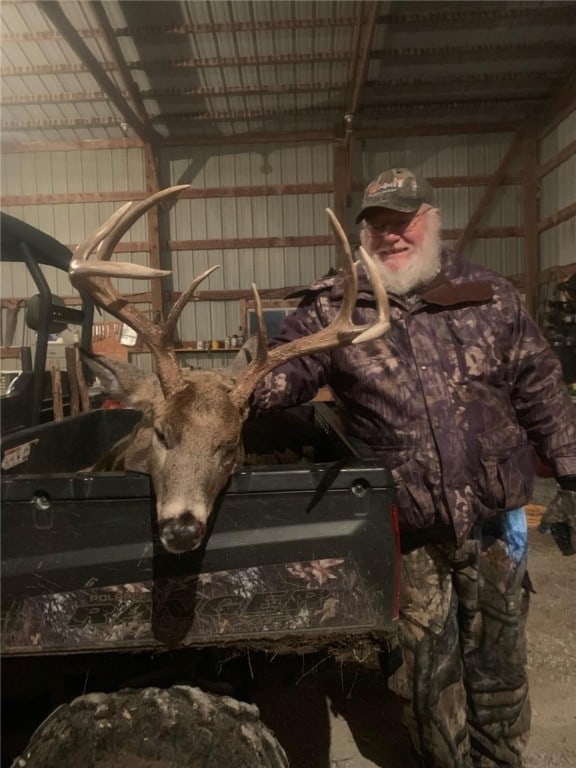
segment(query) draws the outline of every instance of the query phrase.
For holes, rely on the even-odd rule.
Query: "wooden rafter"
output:
[[[491,204],[494,194],[502,182],[511,162],[525,145],[526,138],[537,134],[540,129],[560,111],[566,110],[567,106],[573,106],[576,101],[576,73],[573,73],[567,80],[537,112],[533,110],[526,117],[522,125],[515,135],[509,148],[492,178],[456,245],[457,250],[463,250],[472,238],[484,214]]]
[[[120,90],[106,73],[100,63],[84,42],[66,16],[59,3],[51,0],[38,0],[37,4],[53,25],[62,35],[68,44],[100,86],[108,94],[110,99],[120,114],[143,141],[153,141],[159,138],[155,131],[150,132],[147,127],[127,103]]]
[[[104,5],[100,0],[90,0],[90,5],[97,19],[106,42],[111,52],[115,66],[127,92],[134,106],[135,110],[147,131],[148,135],[154,136],[154,131],[149,119],[145,105],[140,92],[134,80],[131,72],[125,60],[121,49],[108,18]]]

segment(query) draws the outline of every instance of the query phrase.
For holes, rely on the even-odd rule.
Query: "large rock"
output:
[[[288,768],[288,762],[284,751],[270,730],[260,721],[258,708],[229,697],[211,694],[186,686],[175,686],[168,689],[148,688],[140,690],[126,689],[111,694],[95,693],[82,696],[56,709],[36,730],[24,752],[13,762],[12,768]]]

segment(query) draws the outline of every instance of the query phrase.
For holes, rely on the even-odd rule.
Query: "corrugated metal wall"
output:
[[[576,155],[572,155],[542,178],[540,189],[540,219],[545,218],[576,202]],[[576,217],[550,228],[540,235],[540,254],[541,266],[543,270],[554,266],[572,264],[576,259]],[[550,132],[539,144],[539,161],[542,165],[558,154],[576,139],[576,109],[571,114]]]
[[[396,138],[383,141],[370,140],[363,143],[359,166],[355,167],[355,181],[363,187],[381,171],[397,166],[410,168],[426,177],[490,176],[496,171],[512,140],[511,134],[472,134],[459,136],[443,136]],[[467,252],[471,260],[506,275],[518,274],[524,270],[521,237],[487,238],[478,237],[470,243]],[[444,230],[465,228],[485,190],[483,186],[465,187],[439,187],[435,191],[436,202],[441,211]],[[519,185],[503,185],[497,192],[493,202],[482,221],[482,227],[522,226],[522,193]],[[357,192],[354,197],[352,212],[359,208],[362,192]],[[446,244],[454,245],[449,239]]]
[[[277,238],[329,234],[325,208],[333,205],[331,193],[183,199],[170,210],[170,231],[174,241],[271,237]],[[163,165],[169,169],[168,184],[187,183],[198,189],[246,186],[265,186],[332,182],[332,147],[328,144],[264,146],[264,152],[255,145],[191,150],[185,154],[179,149],[163,154]],[[305,285],[328,271],[334,253],[329,246],[288,247],[198,250],[174,252],[172,256],[175,289],[180,290],[191,282],[193,276],[216,264],[222,265],[202,286],[203,290],[249,289],[253,282],[260,289]],[[180,326],[180,337],[184,339],[222,339],[236,332],[243,322],[241,303],[236,301],[190,303],[183,314]],[[187,362],[194,365],[199,361],[217,366],[222,363],[222,356],[186,355]]]
[[[33,196],[39,199],[35,204],[3,206],[5,212],[51,235],[64,244],[75,245],[104,222],[122,204],[114,202],[44,202],[41,196],[126,192],[144,189],[144,166],[142,149],[93,150],[85,149],[74,151],[36,152],[2,154],[2,191],[7,196]],[[38,292],[23,264],[2,263],[1,297],[30,297]],[[66,273],[46,267],[45,275],[54,294],[61,296],[75,295]],[[14,345],[28,346],[34,344],[34,333],[24,326],[24,312],[19,313]],[[133,242],[147,242],[146,219],[137,222],[126,239]],[[130,280],[121,280],[117,282],[122,291],[133,293],[145,290],[140,283]],[[147,263],[148,255],[142,252],[122,253],[123,260]]]
[[[161,159],[163,185],[187,183],[198,189],[245,186],[327,183],[333,182],[333,147],[331,143],[182,148],[165,150]],[[179,199],[169,207],[167,237],[174,241],[317,235],[330,234],[324,208],[334,206],[333,194],[323,192],[314,194],[286,194]],[[14,153],[2,155],[2,189],[6,195],[46,195],[144,191],[144,153],[138,149]],[[408,166],[430,177],[490,176],[498,167],[513,137],[506,134],[416,137],[357,142],[352,168],[354,189],[347,230],[355,234],[354,214],[360,204],[362,187],[381,170],[395,165]],[[161,254],[174,271],[164,286],[181,292],[195,275],[214,264],[222,265],[202,286],[202,290],[247,289],[254,282],[262,289],[308,284],[333,266],[334,252],[331,246],[186,250]],[[41,229],[67,244],[76,244],[120,206],[119,202],[52,203],[39,198],[37,204],[7,207],[5,211]],[[221,339],[236,331],[242,322],[240,301],[217,301],[191,303],[184,312],[179,329],[180,339]],[[507,275],[523,272],[523,243],[520,237],[474,239],[468,250],[471,259]],[[576,202],[576,159],[575,155],[541,179],[540,219]],[[436,190],[445,229],[465,227],[484,191],[484,186],[456,187],[444,186]],[[575,261],[576,220],[572,219],[546,231],[540,236],[542,268]],[[520,226],[522,222],[522,186],[502,186],[480,226]],[[541,140],[539,162],[544,163],[575,139],[576,111]],[[32,295],[36,290],[21,267],[2,264],[1,297]],[[219,367],[229,355],[182,355],[182,364]],[[124,242],[147,242],[146,218],[141,219],[125,237]],[[65,296],[73,293],[65,275],[49,275],[54,292]],[[147,291],[147,283],[122,279],[118,289],[128,293]],[[31,334],[24,328],[21,314],[14,344],[31,344]],[[148,253],[137,251],[119,254],[121,259],[147,263]],[[140,365],[149,367],[148,356],[140,356]]]

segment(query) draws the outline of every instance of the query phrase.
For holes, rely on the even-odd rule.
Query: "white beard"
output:
[[[384,262],[378,262],[378,268],[387,291],[398,296],[405,296],[415,292],[419,288],[430,282],[440,271],[441,264],[440,255],[441,251],[440,224],[436,219],[430,218],[427,224],[427,229],[420,247],[413,252],[414,259],[402,270],[392,270]]]

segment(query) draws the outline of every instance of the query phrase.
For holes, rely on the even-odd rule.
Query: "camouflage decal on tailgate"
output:
[[[157,646],[161,644],[192,646],[223,643],[237,643],[271,634],[288,636],[323,630],[330,636],[361,629],[370,629],[374,623],[373,603],[352,559],[337,558],[262,566],[253,568],[108,587],[92,588],[25,598],[14,603],[3,614],[2,648],[4,653],[38,653],[44,651],[75,651]]]

